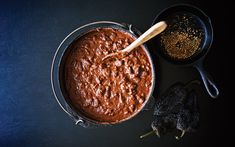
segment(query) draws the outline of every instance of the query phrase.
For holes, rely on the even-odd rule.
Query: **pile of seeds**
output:
[[[204,30],[201,28],[197,26],[197,24],[196,20],[193,16],[186,14],[181,13],[177,13],[167,18],[168,27],[162,34],[161,32],[160,39],[161,47],[163,48],[165,53],[172,58],[182,60],[190,57],[196,53],[200,48],[201,42],[203,41],[204,37]]]

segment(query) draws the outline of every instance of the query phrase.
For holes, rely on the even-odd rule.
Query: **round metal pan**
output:
[[[213,39],[213,30],[210,18],[201,10],[195,6],[183,4],[179,4],[181,5],[175,5],[168,8],[164,10],[157,16],[155,18],[152,24],[153,25],[160,21],[164,20],[168,23],[170,23],[170,16],[174,15],[175,14],[179,15],[183,14],[191,17],[193,22],[196,27],[201,28],[204,32],[204,36],[202,41],[198,50],[195,54],[188,58],[181,60],[172,58],[164,52],[164,50],[160,43],[160,37],[158,36],[152,39],[151,44],[158,47],[157,52],[166,60],[171,63],[184,66],[192,66],[196,68],[199,71],[201,78],[208,93],[212,98],[214,98],[218,97],[219,93],[219,91],[217,87],[213,81],[210,76],[204,69],[202,64],[204,59],[206,55],[210,49]]]
[[[75,40],[84,34],[90,31],[91,30],[98,28],[110,28],[119,29],[128,33],[134,37],[136,38],[141,35],[141,33],[131,25],[127,24],[122,24],[114,22],[108,21],[98,21],[100,22],[95,22],[87,24],[76,29],[69,34],[60,44],[56,51],[52,62],[51,71],[51,83],[53,92],[57,102],[64,112],[68,114],[75,122],[77,124],[79,124],[85,127],[89,125],[109,125],[119,123],[130,119],[137,115],[139,112],[145,108],[152,98],[152,94],[154,90],[155,82],[155,70],[152,58],[151,58],[150,54],[146,45],[143,45],[150,62],[152,70],[152,85],[150,89],[149,95],[146,97],[146,101],[145,102],[140,110],[129,117],[125,119],[118,122],[100,122],[87,117],[74,108],[71,102],[70,101],[65,89],[64,84],[64,63],[69,52],[69,45]]]

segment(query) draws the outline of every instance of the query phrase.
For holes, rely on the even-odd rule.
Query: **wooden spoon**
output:
[[[161,21],[157,23],[150,28],[138,38],[128,46],[124,49],[116,52],[115,53],[111,53],[105,56],[102,60],[103,61],[109,58],[111,58],[115,56],[116,57],[123,57],[125,56],[134,49],[141,45],[152,38],[164,31],[166,29],[167,25],[165,21]]]

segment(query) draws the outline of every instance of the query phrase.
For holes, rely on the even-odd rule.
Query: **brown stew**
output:
[[[137,113],[144,105],[150,92],[152,84],[152,71],[150,62],[148,56],[144,50],[144,46],[140,46],[123,59],[116,59],[106,62],[101,62],[103,57],[108,54],[123,49],[136,39],[126,32],[120,30],[109,28],[100,28],[92,30],[75,40],[69,47],[70,52],[66,59],[64,69],[65,88],[72,106],[78,111],[87,117],[98,122],[113,123],[124,120]]]

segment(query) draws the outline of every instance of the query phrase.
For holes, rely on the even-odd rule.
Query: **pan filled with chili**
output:
[[[87,122],[100,125],[115,124],[131,119],[141,111],[145,107],[149,100],[154,89],[155,79],[155,72],[153,62],[146,45],[142,45],[137,48],[127,56],[120,59],[116,59],[106,62],[101,62],[102,58],[111,53],[125,48],[131,43],[140,35],[139,31],[132,27],[132,25],[124,25],[119,23],[106,21],[99,22],[96,22],[85,25],[73,31],[62,41],[55,54],[51,69],[51,82],[54,94],[57,101],[61,107],[69,116],[75,120],[76,124],[80,124],[84,125]]]

